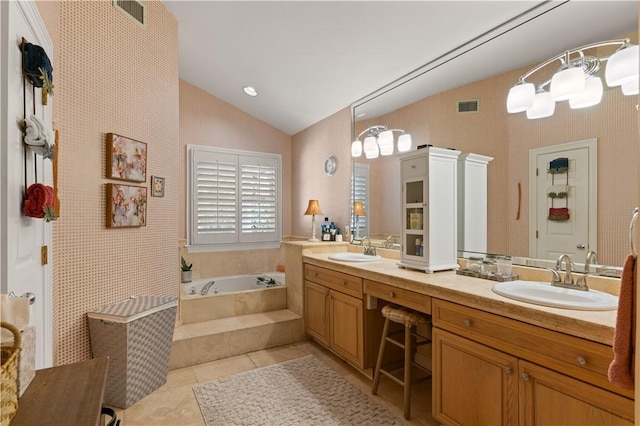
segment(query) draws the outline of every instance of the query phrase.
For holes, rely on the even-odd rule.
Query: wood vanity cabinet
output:
[[[379,309],[366,309],[363,294],[363,282],[362,278],[305,263],[305,295],[304,299],[305,313],[305,326],[306,332],[319,342],[355,366],[361,369],[366,369],[374,366],[381,334],[382,324],[382,318]]]
[[[613,357],[612,347],[441,300],[434,299],[432,304],[434,369],[433,374],[433,417],[447,425],[491,424],[496,425],[632,425],[634,418],[633,392],[615,387],[607,381],[607,368]]]

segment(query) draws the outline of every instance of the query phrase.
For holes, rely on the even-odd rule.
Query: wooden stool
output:
[[[425,368],[415,363],[414,358],[417,347],[432,342],[429,338],[418,335],[416,331],[418,325],[425,325],[430,324],[430,320],[414,311],[392,305],[387,305],[382,308],[382,314],[385,318],[379,352],[374,373],[372,392],[376,396],[381,375],[385,375],[403,387],[404,394],[403,399],[404,417],[410,420],[411,385],[431,378],[431,372]],[[386,341],[404,349],[404,363],[402,367],[391,370],[382,367]],[[404,330],[389,334],[390,321],[404,325]],[[418,368],[428,374],[413,379],[411,374],[412,366]],[[393,336],[404,334],[404,342],[394,339]]]

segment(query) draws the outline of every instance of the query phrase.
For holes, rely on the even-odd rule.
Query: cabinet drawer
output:
[[[431,298],[432,297],[408,290],[401,289],[385,284],[368,280],[364,280],[364,292],[371,295],[379,298],[423,313],[430,314],[431,312]]]
[[[608,367],[613,358],[612,348],[606,345],[579,338],[474,309],[441,300],[433,300],[433,325],[495,348],[575,377],[615,391],[627,396],[632,396],[632,393],[613,386],[608,382],[607,375]]]
[[[362,288],[362,278],[339,272],[319,267],[313,265],[305,264],[305,279],[325,286],[340,292],[362,299],[363,295]]]
[[[428,162],[427,158],[423,156],[423,157],[404,160],[403,159],[401,168],[402,172],[402,178],[408,177],[423,176],[427,174],[427,162]]]

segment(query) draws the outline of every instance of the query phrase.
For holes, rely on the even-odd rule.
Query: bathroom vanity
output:
[[[432,412],[435,419],[447,425],[489,424],[516,425],[545,424],[634,424],[634,392],[616,387],[607,381],[607,369],[613,357],[612,344],[616,311],[579,311],[544,307],[504,298],[491,291],[492,281],[457,275],[452,270],[429,274],[397,268],[396,261],[389,259],[359,264],[333,261],[325,254],[305,254],[304,258],[305,314],[308,334],[357,367],[363,369],[370,367],[379,341],[375,316],[379,316],[379,303],[390,302],[432,315],[433,331],[433,377]],[[323,322],[329,331],[329,338],[319,335]],[[346,295],[349,299],[348,308],[342,308]],[[344,347],[351,347],[351,353],[345,355]],[[321,322],[322,315],[330,319]],[[322,284],[317,277],[325,277]]]

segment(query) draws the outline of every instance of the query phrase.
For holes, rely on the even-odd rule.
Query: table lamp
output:
[[[355,234],[354,238],[355,240],[359,240],[360,239],[359,234],[359,229],[358,216],[366,216],[366,213],[364,209],[363,205],[361,201],[355,201],[354,203],[355,227]]]
[[[304,214],[305,215],[312,215],[312,225],[311,223],[312,231],[312,237],[307,241],[316,242],[320,241],[316,237],[315,215],[322,215],[323,213],[320,208],[318,200],[309,200],[308,206]]]

